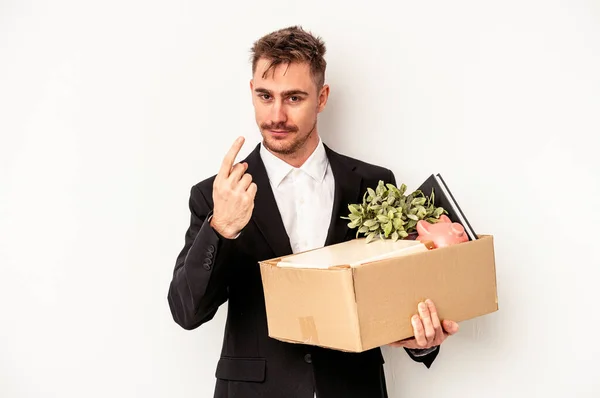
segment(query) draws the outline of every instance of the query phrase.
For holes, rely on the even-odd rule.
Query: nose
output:
[[[279,101],[274,101],[272,106],[271,108],[271,112],[270,116],[272,124],[283,123],[287,122],[287,117],[283,104]]]

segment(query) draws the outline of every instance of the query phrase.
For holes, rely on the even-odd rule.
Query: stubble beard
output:
[[[271,141],[265,138],[267,133],[263,134],[263,145],[269,150],[274,153],[288,156],[293,154],[299,151],[313,135],[316,129],[317,123],[317,119],[315,119],[312,127],[309,132],[302,136],[298,136],[297,128],[293,131],[291,131],[287,134],[291,134],[295,135],[294,139],[290,143],[286,143],[280,142],[285,145],[278,145],[278,140]],[[262,129],[269,130],[270,128],[266,126],[262,126]]]

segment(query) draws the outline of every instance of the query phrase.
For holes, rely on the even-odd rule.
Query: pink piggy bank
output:
[[[468,241],[468,237],[463,227],[460,223],[452,222],[446,215],[442,215],[437,223],[430,223],[424,220],[420,220],[417,224],[416,227],[418,234],[416,240],[423,242],[432,241],[435,248],[443,247],[459,243]]]

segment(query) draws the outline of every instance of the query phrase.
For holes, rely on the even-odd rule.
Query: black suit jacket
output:
[[[259,153],[260,144],[247,156],[248,170],[258,187],[252,218],[237,239],[225,239],[215,232],[206,220],[211,216],[213,207],[212,192],[214,176],[192,186],[189,204],[191,215],[190,225],[185,235],[185,244],[177,259],[168,294],[168,302],[175,322],[187,330],[192,330],[213,318],[219,306],[228,300],[228,312],[220,359],[216,367],[215,398],[313,398],[315,390],[319,398],[387,398],[382,352],[379,348],[360,353],[350,353],[313,346],[282,342],[268,337],[264,298],[258,261],[291,254],[292,250]],[[347,222],[340,216],[347,216],[347,204],[362,202],[362,196],[368,187],[375,188],[379,180],[396,184],[395,177],[390,170],[339,154],[324,146],[335,178],[334,207],[325,245],[346,241],[355,237],[356,231],[348,229]],[[425,357],[416,357],[406,350],[413,359],[429,367],[438,354],[437,350]]]

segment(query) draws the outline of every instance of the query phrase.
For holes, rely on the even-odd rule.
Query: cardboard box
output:
[[[481,235],[476,240],[431,250],[423,250],[413,247],[405,250],[392,249],[377,253],[374,245],[377,241],[366,244],[362,238],[298,254],[262,261],[260,267],[265,296],[269,336],[282,341],[320,346],[350,352],[360,352],[413,336],[410,318],[416,313],[418,301],[430,298],[436,305],[440,319],[449,319],[459,322],[490,313],[498,310],[493,236]],[[345,258],[350,261],[336,261]]]

